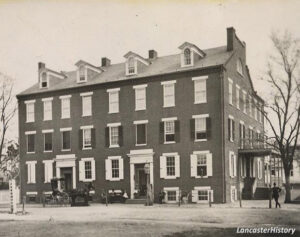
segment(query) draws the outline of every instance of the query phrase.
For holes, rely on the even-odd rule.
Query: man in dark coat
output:
[[[274,199],[276,204],[276,209],[278,205],[280,209],[281,207],[281,206],[279,202],[278,203],[279,195],[280,191],[281,193],[281,189],[278,187],[277,187],[275,182],[274,182],[272,190],[273,196]]]

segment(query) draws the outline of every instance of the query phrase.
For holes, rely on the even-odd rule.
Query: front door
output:
[[[138,194],[137,198],[142,198],[146,197],[147,187],[147,177],[144,170],[144,165],[146,164],[135,164],[135,188],[138,192]]]
[[[72,177],[72,167],[67,167],[69,168],[61,168],[61,178],[64,178],[64,180],[65,181],[61,182],[61,186],[62,190],[67,191],[71,191],[73,186]]]

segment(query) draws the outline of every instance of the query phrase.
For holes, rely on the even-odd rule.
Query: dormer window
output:
[[[187,65],[191,65],[191,50],[188,48],[187,47],[184,51],[184,64]]]
[[[241,75],[243,75],[243,68],[242,63],[240,59],[238,59],[237,62],[237,72]]]
[[[85,82],[86,80],[86,76],[85,73],[86,75],[86,70],[84,65],[81,65],[79,68],[79,82]]]
[[[135,62],[134,57],[133,59],[132,57],[128,59],[128,74],[135,74]]]
[[[41,72],[40,87],[43,88],[48,88],[48,83],[47,72],[43,72],[42,74]]]

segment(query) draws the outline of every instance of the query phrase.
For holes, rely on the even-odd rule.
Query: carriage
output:
[[[52,178],[51,180],[51,184],[52,192],[48,193],[50,194],[45,194],[43,201],[43,204],[46,205],[46,204],[53,205],[66,205],[70,204],[70,198],[69,194],[62,189],[59,189],[59,186],[65,187],[64,186],[65,179],[63,178]]]

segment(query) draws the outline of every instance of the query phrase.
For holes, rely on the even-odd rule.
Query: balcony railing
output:
[[[260,139],[252,139],[246,138],[244,139],[240,139],[239,142],[239,149],[261,149],[270,148],[265,141],[266,140]]]

